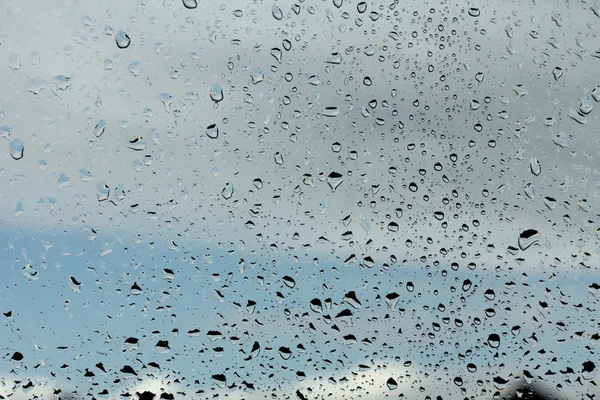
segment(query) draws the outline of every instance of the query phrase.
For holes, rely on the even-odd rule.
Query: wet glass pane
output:
[[[0,73],[0,234],[0,319],[0,399],[440,399],[528,398],[534,392],[555,398],[592,399],[598,396],[600,265],[600,74],[600,3],[590,0],[429,1],[283,0],[232,2],[185,0],[112,0],[100,1],[7,1],[0,16]]]

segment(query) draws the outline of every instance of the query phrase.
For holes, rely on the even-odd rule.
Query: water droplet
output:
[[[398,384],[397,383],[394,379],[390,377],[387,381],[386,384],[389,390],[394,390],[398,388]]]
[[[323,110],[322,115],[329,117],[336,117],[339,113],[339,109],[336,107],[325,107],[324,112]]]
[[[221,84],[216,83],[211,85],[210,96],[211,100],[212,100],[217,103],[223,100],[224,97],[222,89],[220,85]]]
[[[97,138],[101,137],[105,130],[106,126],[106,124],[104,120],[100,120],[97,124],[94,129],[94,133]]]
[[[553,70],[553,75],[555,80],[558,81],[562,76],[564,72],[561,67],[555,67]]]
[[[84,168],[83,168],[79,170],[80,176],[82,181],[85,182],[91,181],[93,178],[93,176],[91,172]]]
[[[115,36],[115,40],[117,45],[120,49],[124,49],[130,46],[131,40],[130,38],[125,31],[121,30],[120,29]]]
[[[593,103],[590,97],[585,97],[580,100],[580,104],[579,111],[581,114],[586,115],[590,113],[593,109]]]
[[[139,75],[141,71],[141,63],[137,61],[133,61],[135,62],[130,63],[127,68],[133,76],[139,76]]]
[[[281,20],[283,17],[283,13],[281,9],[275,4],[272,7],[272,13],[273,17],[277,20]]]
[[[563,131],[552,136],[552,139],[555,144],[560,147],[563,148],[569,147],[570,143],[570,139],[569,138]]]
[[[9,152],[11,156],[14,160],[20,160],[24,155],[24,142],[17,138],[10,142],[9,147]]]
[[[342,145],[338,142],[334,142],[332,145],[332,151],[335,153],[339,153],[341,151]]]
[[[535,199],[535,191],[534,186],[530,183],[529,183],[525,186],[524,191],[525,195],[530,199],[533,200]]]
[[[547,196],[547,197],[544,198],[544,203],[549,210],[552,210],[556,208],[557,204],[557,203],[556,199]]]
[[[164,109],[166,112],[170,112],[170,107],[173,101],[173,100],[172,96],[168,93],[164,92],[165,93],[159,93],[158,98],[163,104]]]
[[[250,75],[251,81],[253,84],[257,84],[263,81],[264,79],[264,73],[262,69],[260,68],[255,68],[251,73]]]
[[[484,297],[488,300],[490,300],[490,301],[495,299],[495,292],[491,289],[487,289],[484,293]]]
[[[232,183],[231,182],[227,182],[221,193],[222,197],[226,200],[230,200],[234,193],[234,188]]]
[[[534,174],[535,176],[539,176],[541,172],[541,166],[537,158],[536,157],[532,157],[530,160],[530,169],[533,175]]]
[[[326,59],[326,63],[331,64],[341,64],[342,62],[342,56],[338,53],[333,53]]]
[[[219,135],[219,131],[218,126],[217,124],[212,124],[208,126],[207,126],[205,130],[206,135],[210,138],[213,139],[217,139]]]
[[[296,283],[295,284],[295,280],[292,277],[288,276],[284,276],[282,279],[283,283],[288,287],[290,288],[294,288]]]
[[[331,172],[328,176],[327,179],[327,183],[334,193],[336,190],[340,185],[343,181],[343,176],[339,173],[335,172]]]
[[[497,334],[491,334],[488,336],[487,343],[493,348],[498,348],[500,345],[500,336]]]
[[[274,160],[277,165],[283,165],[284,162],[282,154],[280,152],[276,152],[274,156]]]
[[[197,0],[182,0],[184,7],[188,9],[193,9],[197,8]]]
[[[316,86],[320,85],[321,81],[319,77],[315,75],[313,75],[308,78],[308,83],[314,86]]]
[[[97,184],[97,197],[99,202],[106,201],[109,197],[110,191],[109,186],[104,183],[105,182],[101,182]]]
[[[367,3],[363,1],[364,2],[359,2],[357,5],[357,11],[360,13],[364,13],[367,9]]]
[[[282,59],[282,50],[276,47],[271,49],[270,54],[275,58],[278,63],[281,63]]]
[[[541,238],[541,234],[536,230],[532,229],[528,229],[524,231],[519,235],[518,243],[520,250],[524,251],[534,244],[538,242]]]
[[[469,8],[468,13],[471,17],[479,17],[480,15],[480,9],[478,8]]]
[[[596,102],[600,102],[600,86],[598,86],[594,88],[591,93],[592,97]]]
[[[141,137],[137,137],[131,140],[126,140],[126,146],[131,149],[137,151],[141,151],[145,149],[147,144],[147,142]]]

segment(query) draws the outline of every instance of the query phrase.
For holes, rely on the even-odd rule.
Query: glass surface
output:
[[[0,19],[0,183],[3,189],[0,204],[0,319],[0,399],[412,399],[499,399],[530,386],[554,398],[593,399],[600,395],[598,384],[600,225],[600,3],[593,1],[407,1],[367,2],[345,0],[239,1],[185,0],[11,1],[3,3]]]

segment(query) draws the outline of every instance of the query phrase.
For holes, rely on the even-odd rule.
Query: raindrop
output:
[[[530,160],[530,169],[533,175],[537,176],[540,175],[541,171],[541,166],[537,158],[536,157],[532,157]]]
[[[270,54],[275,58],[278,63],[281,63],[282,59],[282,50],[276,47],[271,49]]]
[[[283,13],[281,9],[275,4],[272,7],[272,13],[273,17],[277,20],[282,20],[283,16]]]
[[[226,200],[230,200],[234,193],[234,188],[232,183],[231,182],[227,182],[221,193],[222,197]]]
[[[218,126],[217,124],[212,124],[208,126],[207,126],[205,130],[206,135],[210,138],[213,139],[217,139],[219,135],[219,131]]]
[[[131,140],[126,140],[126,146],[131,149],[137,151],[141,151],[145,149],[147,144],[147,142],[142,137],[138,137]]]
[[[480,12],[479,8],[469,8],[468,13],[471,17],[478,17],[480,16]]]
[[[121,30],[120,29],[115,36],[115,40],[117,45],[120,49],[124,49],[130,46],[131,40],[125,31]]]
[[[223,100],[224,96],[223,97],[223,92],[221,87],[220,84],[216,83],[211,85],[210,96],[211,100],[217,103]]]
[[[498,348],[500,345],[500,336],[497,334],[491,334],[488,336],[487,343],[493,348]]]
[[[532,229],[528,229],[524,231],[519,235],[518,243],[519,247],[523,252],[527,249],[532,245],[538,242],[541,238],[541,234],[536,230]]]
[[[106,123],[104,120],[100,120],[97,124],[94,129],[94,133],[97,138],[101,137],[104,132],[106,127]]]
[[[20,160],[24,155],[24,142],[17,138],[10,142],[9,147],[9,152],[11,156],[14,160]]]
[[[334,193],[336,190],[340,185],[343,181],[343,176],[340,174],[336,172],[332,172],[328,175],[327,179],[327,183]]]
[[[364,2],[359,2],[357,5],[357,11],[360,13],[364,13],[366,11],[367,7],[367,3],[363,1]]]
[[[108,185],[103,182],[101,182],[97,184],[97,197],[99,202],[106,201],[109,197],[110,190]]]
[[[197,0],[182,0],[184,7],[188,9],[193,9],[197,8]]]
[[[555,67],[553,71],[553,75],[555,80],[557,81],[562,77],[563,73],[563,72],[562,68],[558,67]]]
[[[329,117],[336,117],[339,113],[339,109],[336,107],[330,106],[332,107],[326,107],[324,111],[323,110],[322,115]]]
[[[282,279],[284,284],[288,287],[290,288],[294,288],[295,284],[296,284],[294,279],[292,277],[288,276],[284,276]]]
[[[387,386],[389,390],[394,390],[398,388],[398,384],[397,383],[393,378],[389,378],[386,383]]]
[[[277,165],[283,165],[284,162],[282,154],[280,152],[276,152],[274,156],[274,160]]]

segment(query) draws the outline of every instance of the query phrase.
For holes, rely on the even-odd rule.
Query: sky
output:
[[[0,108],[0,201],[2,344],[0,395],[17,399],[38,395],[50,399],[54,388],[75,391],[77,398],[114,398],[146,390],[184,397],[279,398],[437,398],[492,398],[514,384],[534,382],[562,399],[597,394],[598,299],[600,154],[597,136],[599,91],[597,77],[600,10],[591,2],[536,1],[364,3],[354,1],[200,2],[131,0],[129,1],[8,2],[0,17],[0,40],[3,57]],[[122,372],[125,365],[134,369],[136,376]]]

